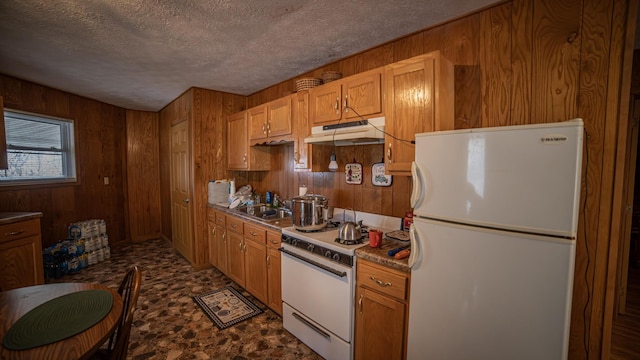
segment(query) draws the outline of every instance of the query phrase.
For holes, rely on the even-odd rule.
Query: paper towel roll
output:
[[[303,185],[299,187],[299,196],[302,196],[306,194],[307,193],[307,189],[306,185]]]

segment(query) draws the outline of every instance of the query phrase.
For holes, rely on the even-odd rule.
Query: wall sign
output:
[[[345,175],[347,184],[362,184],[362,164],[353,162],[354,163],[347,163],[345,166]]]
[[[384,161],[379,163],[374,163],[372,166],[372,184],[375,186],[390,186],[392,182],[392,175],[385,175],[385,165]]]

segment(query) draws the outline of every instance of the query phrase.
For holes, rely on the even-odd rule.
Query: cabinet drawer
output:
[[[207,216],[208,220],[210,220],[214,221],[215,219],[215,210],[214,210],[211,208],[207,208]]]
[[[246,223],[244,225],[244,237],[260,244],[264,245],[266,240],[266,231],[264,228],[250,224]]]
[[[407,295],[407,274],[393,269],[361,260],[358,264],[357,275],[357,282],[358,284],[394,297],[401,300],[405,300]]]
[[[234,217],[230,216],[226,216],[226,226],[228,230],[241,234],[243,233],[243,222],[241,219]]]
[[[270,248],[276,248],[274,249],[280,248],[282,236],[280,232],[272,231],[268,231],[266,232],[267,240],[267,246]]]
[[[40,234],[39,219],[33,219],[9,224],[1,225],[0,228],[0,242],[3,242],[26,237]]]
[[[226,222],[224,213],[216,212],[215,215],[215,220],[216,224],[222,226],[226,226]]]

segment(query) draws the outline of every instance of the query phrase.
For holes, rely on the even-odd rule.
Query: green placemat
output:
[[[85,290],[58,297],[41,304],[24,315],[13,324],[3,339],[3,346],[8,349],[15,350],[24,350],[56,342],[75,335],[89,328],[99,322],[110,312],[113,302],[113,295],[107,290]]]

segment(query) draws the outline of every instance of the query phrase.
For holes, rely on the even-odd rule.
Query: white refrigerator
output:
[[[580,197],[583,137],[583,124],[581,119],[558,123],[447,131],[416,135],[415,160],[412,167],[413,187],[411,202],[414,209],[414,221],[411,230],[411,277],[407,359],[537,359],[567,359],[577,229]]]

